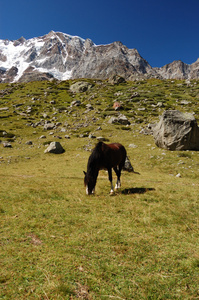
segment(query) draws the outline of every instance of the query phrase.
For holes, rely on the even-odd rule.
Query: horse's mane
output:
[[[88,171],[92,169],[97,167],[97,164],[100,164],[102,156],[102,146],[103,142],[98,142],[92,152],[89,158],[88,163]]]

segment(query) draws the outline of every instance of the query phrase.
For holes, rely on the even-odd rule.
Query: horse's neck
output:
[[[87,171],[89,174],[96,175],[97,177],[100,168],[99,163],[97,159],[91,159],[93,160],[89,162],[88,165]]]

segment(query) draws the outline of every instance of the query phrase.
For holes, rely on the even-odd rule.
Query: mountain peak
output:
[[[48,79],[53,77],[60,80],[79,78],[94,78],[105,79],[114,75],[119,75],[129,80],[154,77],[165,78],[189,78],[194,77],[199,78],[199,74],[198,67],[199,59],[193,64],[189,66],[180,61],[176,61],[161,68],[152,68],[145,59],[141,57],[137,49],[129,49],[121,41],[116,41],[110,44],[104,45],[95,45],[91,39],[86,39],[60,32],[56,32],[52,30],[47,34],[43,36],[34,38],[27,40],[23,37],[14,41],[4,40],[0,40],[0,82],[9,82]]]

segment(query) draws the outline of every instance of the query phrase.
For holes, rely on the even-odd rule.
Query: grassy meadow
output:
[[[177,109],[181,111],[194,113],[199,122],[199,80],[190,82],[152,79],[112,85],[108,81],[86,80],[94,86],[85,92],[73,94],[69,88],[75,81],[62,81],[0,84],[0,175],[1,184],[0,197],[0,299],[139,299],[199,299],[199,151],[167,151],[156,147],[152,136],[139,133],[150,123],[156,122],[165,109]],[[87,196],[83,183],[83,171],[86,167],[90,151],[97,142],[96,138],[90,138],[89,134],[105,138],[107,142],[120,142],[126,147],[128,156],[134,168],[140,175],[123,171],[121,179],[123,186],[111,196],[107,172],[101,170],[98,178],[95,195]],[[43,154],[50,141],[59,141],[65,150],[63,154]],[[131,125],[108,124],[109,116],[117,116],[120,112],[129,119]],[[43,124],[47,121],[57,123],[56,129],[44,130]],[[122,102],[123,110],[119,112],[112,108],[114,100]],[[70,106],[74,100],[82,101],[80,106]],[[2,146],[6,140],[12,147],[6,148]],[[93,109],[88,110],[88,104],[92,105]]]

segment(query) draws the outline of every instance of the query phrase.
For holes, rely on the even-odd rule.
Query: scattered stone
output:
[[[131,96],[130,98],[132,99],[136,97],[139,97],[140,95],[138,92],[134,92]]]
[[[26,113],[30,114],[32,111],[32,107],[30,106],[28,107],[27,108]]]
[[[116,92],[114,95],[114,96],[118,97],[123,95],[124,93],[120,91]]]
[[[94,110],[93,106],[91,104],[87,104],[86,107],[88,111]]]
[[[91,133],[90,135],[89,133],[89,138],[91,139],[95,139],[97,137]]]
[[[107,139],[103,137],[100,136],[100,137],[95,138],[99,141],[107,141]]]
[[[148,124],[147,127],[146,127],[142,129],[141,128],[140,134],[149,135],[153,135],[153,129],[155,126],[155,124]]]
[[[46,137],[47,136],[44,135],[40,136],[40,139],[45,139]]]
[[[118,119],[115,117],[111,117],[108,122],[110,124],[117,124],[118,123]]]
[[[131,144],[130,143],[129,148],[137,148],[138,146],[134,144]]]
[[[1,109],[0,107],[0,112],[3,111],[8,111],[9,109],[9,107],[2,107]]]
[[[81,105],[81,101],[77,100],[73,100],[75,101],[72,101],[70,106],[72,107],[75,106],[80,106]]]
[[[7,143],[6,141],[2,143],[4,148],[12,148],[12,146],[8,141]]]
[[[67,131],[66,128],[62,128],[61,127],[60,132],[65,133]]]
[[[51,100],[50,103],[51,104],[53,105],[57,103],[56,102],[55,100]]]
[[[46,118],[44,119],[49,118],[48,114],[47,113],[43,113],[43,118]]]
[[[54,123],[46,123],[44,126],[44,130],[51,130],[55,128],[56,127]]]
[[[49,153],[60,154],[65,152],[65,151],[59,142],[51,142],[47,149],[43,152],[45,153]]]
[[[84,138],[89,136],[88,133],[83,133],[85,134],[80,134],[79,136],[80,138]]]
[[[111,117],[108,122],[110,124],[119,124],[126,125],[130,125],[130,122],[125,115],[120,114],[118,117]]]
[[[158,102],[157,105],[157,107],[161,107],[159,108],[164,107],[164,104],[162,102]]]
[[[28,141],[24,144],[28,145],[32,145],[33,144],[32,141]]]
[[[176,176],[177,178],[181,178],[181,174],[179,172]]]
[[[179,103],[182,105],[188,105],[190,102],[186,100],[183,100]]]
[[[126,157],[125,164],[123,168],[125,170],[129,172],[134,172],[134,170],[133,166],[132,166],[130,161],[127,155]]]

